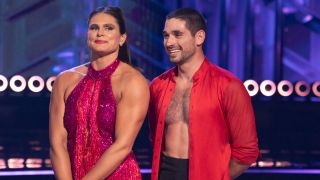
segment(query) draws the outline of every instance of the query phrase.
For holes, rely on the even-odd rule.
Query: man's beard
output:
[[[170,62],[176,65],[181,65],[188,61],[188,59],[189,59],[195,54],[195,50],[191,52],[183,52],[181,49],[180,56],[177,60],[176,57],[172,58],[169,55],[169,58]]]

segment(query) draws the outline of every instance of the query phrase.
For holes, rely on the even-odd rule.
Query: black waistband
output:
[[[181,159],[167,156],[163,154],[161,154],[160,166],[159,177],[160,180],[172,180],[170,179],[179,180],[184,180],[188,179],[188,173],[189,159]]]
[[[166,155],[162,153],[161,156],[161,160],[169,161],[175,163],[188,163],[189,161],[189,159],[176,158],[174,157],[166,156]]]

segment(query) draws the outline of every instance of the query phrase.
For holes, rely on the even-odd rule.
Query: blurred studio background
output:
[[[60,72],[88,61],[90,57],[86,42],[87,19],[90,12],[100,6],[110,5],[121,7],[126,18],[130,49],[134,66],[138,66],[149,81],[172,66],[169,62],[162,43],[162,32],[166,14],[179,7],[192,7],[202,12],[207,21],[208,31],[204,48],[207,57],[214,63],[232,72],[243,81],[253,99],[261,156],[255,164],[238,179],[320,179],[320,0],[67,0],[0,0],[0,179],[54,179],[49,156],[48,127],[48,107],[53,78]],[[144,179],[150,178],[151,158],[151,148],[148,139],[147,119],[136,141],[134,148]]]

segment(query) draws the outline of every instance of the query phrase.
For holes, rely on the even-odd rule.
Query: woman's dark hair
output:
[[[181,8],[174,11],[167,15],[166,19],[168,19],[175,18],[180,19],[186,22],[186,26],[190,31],[192,35],[194,35],[200,30],[207,31],[207,26],[204,17],[197,11],[191,8]]]
[[[93,16],[99,13],[104,13],[113,16],[116,20],[119,26],[121,36],[122,35],[126,33],[127,33],[126,28],[125,22],[121,9],[117,7],[106,6],[104,7],[100,7],[91,12],[89,16],[88,22],[89,24],[89,22]],[[118,59],[128,64],[131,64],[131,59],[128,45],[126,40],[125,42],[119,49]]]

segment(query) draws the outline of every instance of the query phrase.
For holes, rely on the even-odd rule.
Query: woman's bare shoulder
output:
[[[120,65],[120,69],[121,69],[119,73],[120,78],[122,82],[126,84],[131,82],[134,81],[138,81],[135,83],[141,83],[143,84],[148,83],[147,79],[145,78],[141,72],[140,72],[135,68],[125,63],[121,63]]]
[[[147,79],[143,76],[143,74],[133,67],[127,64],[123,63],[121,63],[119,77],[120,89],[122,95],[128,97],[132,100],[137,100],[137,99],[141,100],[144,99],[147,101],[149,98],[149,90],[148,83]]]
[[[80,65],[64,71],[59,74],[56,78],[55,83],[56,84],[59,86],[67,87],[70,82],[78,81],[80,79],[84,76],[86,75],[88,68],[88,63],[87,63]]]

